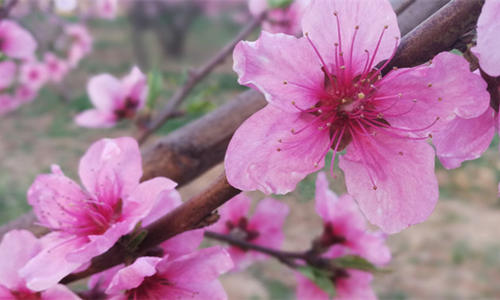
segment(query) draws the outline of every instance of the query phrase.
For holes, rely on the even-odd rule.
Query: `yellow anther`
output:
[[[442,101],[443,100],[442,97],[438,97],[438,101]]]
[[[355,28],[355,30],[358,30],[359,29],[359,25],[356,25]]]
[[[361,92],[359,93],[358,93],[357,97],[358,95],[358,99],[364,99],[365,98],[365,94]]]
[[[284,82],[283,80],[283,84],[286,85],[289,83],[285,80]]]
[[[385,24],[384,29],[388,29],[388,27],[390,26],[386,25]]]
[[[429,83],[427,86],[430,88],[431,86],[432,88],[432,83]]]

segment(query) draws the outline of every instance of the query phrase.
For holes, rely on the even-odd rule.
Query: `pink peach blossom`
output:
[[[362,257],[377,266],[382,266],[388,263],[391,258],[390,250],[385,244],[385,237],[379,232],[368,232],[366,222],[353,198],[348,194],[338,197],[328,187],[328,182],[325,173],[319,172],[316,182],[316,210],[323,220],[324,228],[323,233],[316,243],[316,249],[324,252],[323,258],[336,258],[345,255],[357,255]],[[334,282],[337,293],[335,299],[377,299],[370,285],[373,277],[370,273],[352,269],[347,269],[337,274]],[[311,281],[302,275],[297,273],[297,299],[305,299],[326,300],[330,298],[327,293],[319,288]]]
[[[96,0],[96,7],[97,15],[101,18],[102,18],[110,20],[115,19],[117,14],[118,8],[118,0]]]
[[[468,64],[462,57],[446,52],[436,56],[431,63],[412,68],[393,70],[382,78],[376,63],[386,60],[386,65],[395,53],[400,34],[396,17],[389,2],[385,0],[364,1],[360,0],[314,0],[306,11],[302,21],[303,38],[264,32],[256,42],[240,42],[234,52],[234,70],[239,74],[239,82],[264,93],[269,104],[251,117],[236,131],[228,147],[225,164],[228,180],[234,186],[243,190],[260,190],[266,193],[285,193],[294,189],[297,183],[307,175],[322,168],[326,154],[332,149],[335,158],[337,152],[346,149],[346,154],[340,157],[339,167],[344,171],[348,191],[354,197],[369,220],[388,233],[395,233],[411,225],[424,221],[431,213],[438,198],[438,186],[434,171],[434,151],[426,140],[432,132],[440,130],[456,117],[471,119],[484,113],[488,106],[488,96],[485,82],[470,72]]]
[[[200,300],[204,299],[219,300],[227,299],[227,295],[217,278],[222,274],[230,270],[233,266],[230,256],[225,250],[219,247],[212,247],[188,254],[172,260],[167,256],[162,258],[158,257],[140,257],[133,264],[118,271],[113,278],[106,292],[113,299],[187,299]]]
[[[2,263],[0,266],[0,299],[6,300],[27,299],[53,300],[72,299],[81,299],[63,285],[59,284],[55,284],[40,292],[31,290],[27,287],[24,279],[20,276],[18,271],[32,258],[38,254],[42,249],[43,245],[31,232],[24,230],[13,230],[5,234],[0,244],[0,257],[2,257]]]
[[[87,28],[83,25],[79,24],[70,24],[65,29],[65,33],[72,39],[68,54],[68,63],[71,67],[75,67],[79,64],[80,60],[92,51],[92,46],[93,40],[91,35]]]
[[[45,64],[37,61],[30,61],[22,64],[20,68],[20,73],[19,80],[22,85],[24,85],[32,90],[37,91],[48,81],[49,77]]]
[[[288,7],[269,9],[269,0],[249,0],[249,9],[252,15],[257,16],[268,9],[266,19],[263,23],[263,30],[265,30],[274,33],[284,33],[294,35],[298,34],[301,30],[300,23],[305,9],[310,0],[294,0]]]
[[[55,83],[60,83],[69,71],[69,67],[66,61],[61,59],[51,52],[46,52],[44,58],[45,69],[47,70],[49,80]]]
[[[36,41],[30,33],[16,23],[10,20],[0,20],[0,51],[4,54],[12,58],[19,59],[33,59],[37,45]]]
[[[177,184],[166,178],[159,177],[140,183],[138,182],[142,176],[141,157],[137,142],[133,138],[124,137],[115,139],[102,139],[91,146],[80,161],[79,174],[85,190],[63,174],[57,166],[53,167],[52,174],[39,175],[28,191],[28,201],[32,205],[40,223],[54,231],[41,238],[48,246],[20,271],[27,280],[27,286],[34,290],[42,290],[56,283],[65,276],[86,264],[94,257],[107,251],[122,236],[132,231],[138,222],[148,215],[160,195],[165,191],[172,191]]]
[[[38,91],[34,89],[30,86],[26,84],[21,84],[16,87],[14,100],[15,99],[20,104],[22,104],[27,103],[32,101],[37,97],[38,93],[37,94]]]
[[[90,99],[97,108],[84,111],[75,118],[75,122],[81,126],[94,128],[97,127],[110,127],[115,126],[116,122],[124,118],[132,118],[138,110],[144,106],[147,96],[147,80],[145,75],[135,66],[129,74],[120,80],[108,74],[100,74],[90,79],[87,86],[87,89]]]
[[[282,229],[285,219],[289,212],[289,207],[285,204],[279,201],[269,198],[264,199],[259,202],[252,217],[247,217],[252,199],[242,193],[234,197],[221,207],[220,211],[220,219],[216,224],[212,225],[211,229],[216,232],[230,235],[248,242],[275,249],[280,249],[284,240],[284,236]],[[266,255],[252,251],[244,250],[235,246],[231,246],[227,249],[233,260],[236,267],[240,269],[246,267],[254,261],[266,259]]]

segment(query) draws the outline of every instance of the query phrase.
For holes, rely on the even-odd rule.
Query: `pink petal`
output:
[[[142,175],[142,160],[137,142],[133,138],[127,137],[112,139],[102,139],[96,142],[91,146],[80,160],[79,173],[81,180],[86,189],[96,196],[104,192],[103,189],[110,187],[110,183],[117,185],[119,195],[126,199],[136,188]]]
[[[395,138],[377,131],[377,135],[371,138],[361,135],[356,137],[358,145],[362,146],[362,150],[352,144],[348,147],[346,155],[340,158],[339,166],[344,172],[346,179],[347,190],[357,201],[361,210],[371,223],[379,226],[386,233],[396,233],[409,226],[424,221],[431,214],[438,199],[438,186],[434,171],[434,152],[431,146],[424,141],[414,141]],[[374,191],[374,183],[378,189]],[[374,182],[369,179],[371,175]]]
[[[379,232],[372,233],[370,232],[363,232],[356,241],[355,240],[352,246],[354,253],[363,257],[372,263],[378,266],[382,266],[387,264],[391,259],[391,254],[390,250],[386,244],[386,240],[385,235]]]
[[[174,189],[165,189],[157,199],[154,206],[146,217],[142,221],[143,226],[147,226],[173,210],[177,207],[182,204],[181,195]]]
[[[24,230],[13,230],[6,233],[0,243],[0,256],[2,260],[0,271],[0,284],[11,290],[25,289],[25,282],[18,274],[19,269],[21,268],[33,257],[41,250],[41,244],[31,232]]]
[[[332,72],[335,65],[335,49],[334,44],[338,43],[344,53],[345,63],[339,65],[345,65],[347,71],[352,70],[353,75],[362,73],[367,60],[365,49],[369,51],[370,57],[373,61],[372,67],[379,62],[390,57],[396,46],[396,40],[400,35],[396,16],[389,1],[383,0],[373,0],[369,1],[361,0],[318,0],[312,1],[302,20],[303,32],[308,34]],[[340,40],[338,34],[337,19],[333,13],[337,12],[340,28]],[[383,31],[383,36],[377,51],[377,44]],[[355,38],[355,26],[359,26]],[[376,52],[375,58],[371,56]]]
[[[122,87],[125,92],[126,96],[123,100],[125,100],[128,98],[138,101],[137,110],[141,109],[145,104],[147,98],[148,88],[147,79],[146,77],[137,66],[134,66],[129,74],[122,79]]]
[[[500,33],[500,22],[498,22],[498,17],[500,14],[500,1],[494,0],[487,0],[483,6],[477,25],[477,45],[471,50],[478,56],[481,69],[482,69],[491,76],[500,76],[500,50],[500,41],[498,37]]]
[[[124,93],[123,88],[121,82],[110,74],[101,74],[91,78],[87,85],[87,91],[89,95],[90,100],[98,110],[111,114],[117,106],[123,97]]]
[[[431,65],[424,65],[409,69],[400,69],[389,73],[378,86],[377,97],[401,94],[401,98],[397,100],[398,105],[393,105],[395,100],[387,100],[387,105],[393,107],[384,113],[384,119],[393,126],[415,129],[428,128],[439,117],[439,121],[428,129],[420,132],[425,135],[429,132],[436,132],[457,116],[468,119],[480,116],[489,106],[489,95],[486,89],[486,84],[481,77],[470,72],[468,62],[462,57],[451,53],[443,52],[434,58]],[[417,99],[414,104],[413,99]]]
[[[141,183],[131,195],[123,200],[124,202],[122,212],[122,218],[127,220],[132,219],[139,221],[151,213],[154,206],[158,207],[158,202],[164,203],[168,200],[173,202],[173,205],[178,204],[177,192],[174,189],[177,184],[171,180],[163,177],[157,177]],[[172,206],[167,204],[166,207]],[[171,197],[173,193],[174,197]],[[161,212],[165,210],[160,210]]]
[[[181,257],[173,261],[165,260],[160,263],[157,268],[161,276],[165,276],[174,286],[183,286],[190,287],[194,292],[198,283],[203,283],[210,282],[217,279],[222,274],[232,269],[233,264],[229,255],[225,250],[218,246],[214,247],[206,248]]]
[[[183,255],[188,254],[195,251],[199,246],[203,240],[204,236],[204,229],[199,229],[197,230],[190,230],[175,236],[162,243],[161,246],[165,253],[171,259],[175,259]]]
[[[90,196],[82,191],[79,185],[61,173],[56,174],[45,174],[39,175],[29,189],[27,194],[28,202],[32,206],[37,217],[41,224],[50,228],[63,228],[72,227],[79,221],[74,217],[81,215],[81,203]]]
[[[362,231],[366,230],[366,222],[353,198],[347,194],[343,195],[339,198],[334,192],[329,189],[328,185],[328,181],[324,172],[319,172],[316,182],[316,211],[322,218],[325,223],[330,223],[334,225],[334,227],[339,227],[345,229],[351,228],[357,231],[362,230]]]
[[[132,264],[119,270],[113,278],[109,286],[106,290],[106,293],[111,295],[119,293],[122,291],[132,289],[137,287],[141,285],[145,278],[153,275],[157,272],[156,269],[157,264],[163,260],[165,260],[168,258],[150,257],[140,257]]]
[[[9,87],[13,82],[15,78],[16,74],[16,64],[12,61],[2,61],[4,62],[0,62],[0,90],[2,90]]]
[[[371,286],[371,282],[373,278],[373,275],[369,273],[356,270],[348,270],[349,277],[345,279],[339,279],[336,281],[337,289],[337,294],[335,299],[342,300],[362,299],[365,300],[376,300],[377,298]]]
[[[50,241],[44,249],[24,266],[18,273],[26,279],[28,288],[35,291],[41,291],[49,288],[53,286],[63,278],[80,267],[83,262],[69,262],[66,258],[67,254],[87,243],[87,238],[83,237],[79,238],[66,234],[57,232],[52,232],[42,238],[42,240],[49,239]]]
[[[16,23],[12,21],[8,20],[2,20],[0,23],[0,35],[2,42],[1,51],[7,55],[13,58],[22,59],[28,59],[33,58],[36,50],[37,44],[30,32],[21,27]]]
[[[233,68],[239,77],[239,83],[256,89],[265,94],[266,100],[285,112],[296,113],[300,111],[291,103],[295,102],[297,106],[305,109],[316,103],[323,90],[324,75],[321,70],[320,63],[306,39],[280,34],[271,34],[263,31],[260,37],[256,42],[240,42],[236,47],[233,53],[234,64]]]
[[[284,194],[294,189],[297,183],[307,175],[321,168],[324,163],[324,156],[329,146],[329,136],[327,130],[320,130],[315,126],[310,124],[313,116],[309,114],[291,114],[285,113],[273,106],[268,105],[250,117],[238,128],[228,146],[225,159],[225,166],[229,183],[242,190],[259,190],[267,194],[272,193]],[[303,130],[298,134],[291,134],[292,128],[296,131]]]
[[[120,264],[116,266],[91,276],[88,281],[87,285],[90,290],[95,289],[102,290],[106,290],[109,286],[113,278],[118,271],[125,267],[125,265],[124,264]]]
[[[41,293],[41,299],[44,300],[77,300],[81,299],[67,287],[64,285],[58,284],[46,290]]]
[[[251,241],[256,244],[276,249],[280,249],[284,241],[283,226],[286,218],[289,213],[289,209],[288,205],[278,200],[270,198],[265,198],[258,203],[254,214],[250,220],[248,226],[249,230],[256,230],[260,234],[255,240]]]
[[[90,109],[82,112],[75,117],[75,121],[79,126],[91,128],[111,128],[116,124],[117,120],[115,115],[95,109]]]
[[[297,283],[296,290],[296,295],[298,300],[330,300],[330,298],[326,292],[321,289],[310,280],[304,276],[298,273],[295,273]]]
[[[465,119],[458,117],[449,123],[440,131],[433,134],[433,144],[435,145],[437,154],[444,167],[451,169],[459,167],[463,161],[476,159],[480,157],[483,152],[487,150],[492,140],[496,130],[495,126],[496,122],[495,112],[490,106],[481,116],[469,119]]]
[[[11,293],[10,289],[9,289],[5,287],[0,284],[0,299],[5,300],[17,300],[17,297],[16,297]]]

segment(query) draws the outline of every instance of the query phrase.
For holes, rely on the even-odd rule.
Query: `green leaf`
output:
[[[460,50],[456,49],[452,49],[450,52],[450,53],[455,54],[461,56],[463,56],[463,54]]]
[[[268,4],[270,8],[274,9],[279,8],[285,8],[292,4],[293,0],[268,0]]]
[[[146,107],[151,110],[153,110],[157,99],[161,93],[162,89],[162,76],[159,70],[156,69],[151,71],[148,74],[148,99],[147,97]]]
[[[341,268],[354,269],[366,271],[373,272],[377,271],[377,268],[371,263],[365,259],[359,256],[353,255],[347,255],[345,256],[333,259],[330,262],[336,267]]]
[[[334,297],[336,293],[334,282],[331,279],[331,275],[329,272],[325,271],[309,266],[300,266],[297,270],[303,275],[315,283],[319,288],[327,293],[330,297]]]

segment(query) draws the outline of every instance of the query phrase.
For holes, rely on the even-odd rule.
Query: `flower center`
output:
[[[241,217],[238,221],[234,223],[231,221],[227,221],[226,223],[226,227],[229,231],[229,235],[235,238],[245,241],[250,242],[254,240],[259,236],[259,232],[255,230],[250,229],[248,225],[248,221],[246,217]]]

